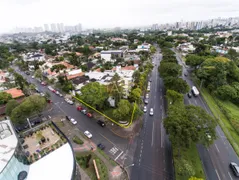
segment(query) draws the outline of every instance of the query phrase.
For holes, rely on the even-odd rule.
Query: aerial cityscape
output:
[[[0,4],[0,13],[2,20],[0,31],[0,180],[205,180],[235,180],[239,178],[239,32],[239,2],[234,0],[202,1],[191,2],[187,0],[160,2],[152,0],[145,2],[130,1],[114,2],[107,0],[101,2],[69,0],[52,1],[4,0]],[[9,8],[13,13],[9,13]]]

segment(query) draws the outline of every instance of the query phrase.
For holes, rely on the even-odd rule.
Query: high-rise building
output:
[[[44,24],[44,29],[45,31],[49,31],[50,30],[48,24]]]
[[[62,23],[60,23],[60,32],[64,32],[64,24]]]
[[[0,178],[1,180],[5,180],[18,179],[25,180],[28,175],[29,169],[29,164],[26,156],[24,152],[22,147],[19,142],[17,136],[13,127],[10,121],[11,120],[3,120],[5,121],[0,121],[0,158],[1,156],[0,163]]]
[[[51,31],[53,32],[57,32],[57,29],[56,24],[52,23],[54,24],[51,24]]]
[[[155,31],[159,29],[159,28],[158,24],[153,24],[151,28],[151,30]]]

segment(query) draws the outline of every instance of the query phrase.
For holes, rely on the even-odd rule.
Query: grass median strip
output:
[[[178,156],[178,149],[173,148],[173,152],[174,158],[173,156],[174,161],[174,165],[175,169],[176,180],[186,180],[190,178],[191,176],[192,175],[188,175],[187,172],[190,174],[192,173],[194,177],[201,178],[205,179],[205,177],[201,161],[195,144],[192,144],[189,149],[184,148],[180,150],[180,156]]]
[[[74,143],[82,145],[83,143],[84,145],[84,141],[82,141],[78,136],[74,136],[72,139]]]
[[[209,92],[205,89],[201,89],[201,93],[203,96],[206,102],[213,114],[218,120],[218,122],[220,125],[230,143],[238,155],[239,155],[239,151],[237,143],[238,145],[239,143],[239,136],[235,129],[232,125],[228,119],[222,111],[218,106],[213,96],[209,94]],[[239,108],[233,104],[229,102],[222,102],[222,104],[226,109],[230,110],[231,113],[230,113],[233,119],[237,119],[239,116]]]

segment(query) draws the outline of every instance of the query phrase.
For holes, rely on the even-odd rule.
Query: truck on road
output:
[[[192,90],[191,88],[192,93],[194,96],[198,96],[199,94],[199,92],[197,88],[195,87],[197,86],[192,86]]]

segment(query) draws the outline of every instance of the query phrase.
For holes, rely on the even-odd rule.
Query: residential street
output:
[[[201,158],[205,173],[208,180],[212,180],[210,179],[217,180],[215,179],[222,180],[229,180],[236,179],[232,172],[229,168],[229,163],[231,162],[235,162],[239,165],[239,161],[238,157],[233,149],[219,125],[216,128],[216,133],[218,137],[218,139],[208,148],[206,148],[201,145],[197,146],[200,157]],[[212,115],[212,114],[209,108],[206,103],[200,94],[198,97],[187,98],[189,97],[185,94],[184,99],[186,104],[192,104],[196,106],[199,106],[206,110],[208,113]],[[180,65],[182,65],[183,69],[183,73],[188,71],[187,70],[185,65],[182,61],[179,54],[177,52],[177,59]],[[191,88],[194,84],[190,78],[190,76],[185,76],[183,75],[183,79],[185,79]]]
[[[117,136],[106,127],[102,127],[97,123],[95,119],[89,118],[85,115],[80,112],[76,109],[75,105],[70,105],[66,103],[63,97],[58,96],[47,88],[47,86],[42,86],[36,79],[32,79],[31,76],[27,76],[25,73],[20,71],[17,67],[12,67],[30,82],[35,84],[41,92],[48,92],[52,95],[50,99],[53,101],[53,110],[44,114],[46,116],[62,115],[62,117],[69,116],[73,118],[78,122],[76,126],[77,126],[82,133],[87,130],[92,133],[93,137],[91,140],[95,147],[101,142],[105,147],[105,152],[113,159],[119,163],[123,166],[127,166],[132,164],[134,153],[137,144],[127,139],[122,138]],[[111,125],[110,123],[107,125]]]
[[[165,115],[165,110],[163,94],[163,84],[162,80],[159,76],[158,71],[158,66],[163,56],[159,53],[159,48],[157,51],[153,58],[154,64],[157,64],[152,71],[152,75],[151,78],[152,80],[149,95],[149,102],[147,106],[147,113],[144,114],[144,120],[143,127],[141,131],[140,135],[137,141],[137,147],[134,159],[134,163],[135,165],[132,169],[131,180],[151,180],[166,179],[170,180],[174,178],[171,148],[170,143],[165,133],[162,121]],[[149,115],[150,108],[154,108],[154,115],[152,116]]]

